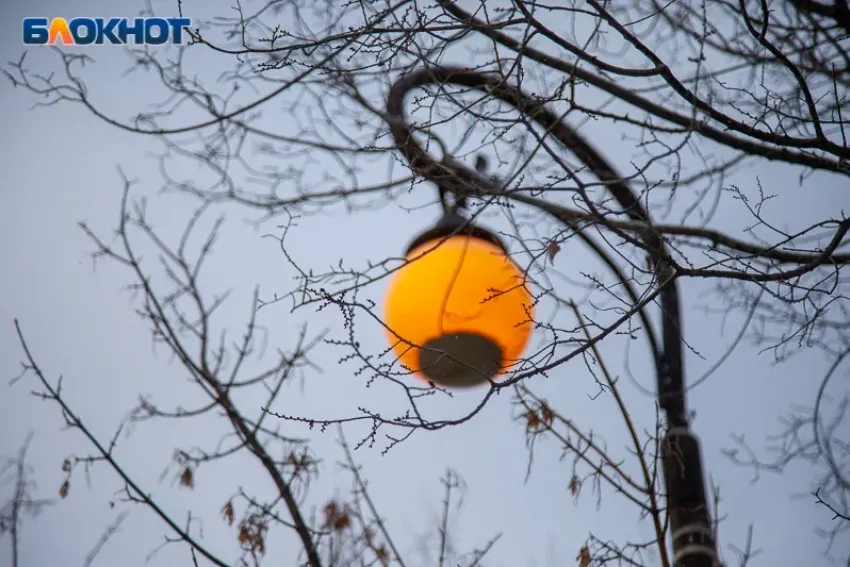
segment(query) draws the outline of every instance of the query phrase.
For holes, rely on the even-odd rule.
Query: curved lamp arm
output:
[[[647,250],[658,281],[662,314],[661,339],[662,347],[656,356],[658,402],[666,414],[667,430],[662,446],[664,456],[664,473],[673,542],[675,566],[709,567],[717,564],[717,554],[706,500],[700,453],[697,440],[690,432],[685,398],[680,300],[672,262],[663,239],[652,228],[651,219],[636,195],[612,165],[582,136],[546,107],[544,103],[507,84],[500,77],[458,67],[429,67],[412,72],[393,84],[387,97],[387,118],[394,141],[407,159],[413,172],[460,197],[479,194],[484,187],[489,192],[500,192],[494,182],[462,164],[454,163],[449,166],[432,158],[414,138],[404,112],[405,98],[413,89],[428,85],[452,84],[473,88],[513,106],[581,160],[607,188],[630,219],[646,226],[640,233],[638,241],[618,230],[618,234]],[[627,287],[622,274],[611,262],[606,262]],[[652,327],[647,326],[647,333],[654,333]]]
[[[431,84],[450,83],[474,88],[514,106],[517,110],[536,122],[551,136],[576,155],[605,185],[631,219],[651,227],[649,216],[635,194],[607,160],[580,135],[537,100],[506,84],[495,76],[459,68],[442,67],[422,69],[405,76],[393,85],[388,95],[387,112],[393,138],[415,173],[460,196],[479,193],[479,187],[493,186],[494,182],[462,164],[452,164],[451,168],[433,159],[414,138],[404,115],[404,101],[407,94],[415,88]],[[660,295],[662,308],[665,314],[662,324],[662,349],[658,372],[660,401],[671,426],[687,425],[687,409],[684,402],[681,328],[678,290],[669,268],[669,256],[665,245],[657,233],[650,229],[642,231],[640,244],[648,253],[661,285],[665,286]]]

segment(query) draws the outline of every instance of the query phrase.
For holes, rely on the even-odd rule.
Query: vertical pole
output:
[[[700,451],[698,440],[687,428],[676,427],[668,429],[662,442],[662,452],[663,469],[667,495],[666,499],[672,540],[673,558],[673,567],[714,567],[718,565],[714,538],[705,490]]]
[[[659,405],[666,411],[667,430],[661,443],[661,454],[666,493],[667,509],[671,533],[674,567],[715,567],[719,564],[707,500],[699,442],[689,427],[684,379],[681,313],[677,283],[673,279],[661,293],[663,354],[659,365],[658,388]],[[672,277],[672,273],[660,267],[659,274],[659,283],[663,285],[667,278]]]
[[[707,500],[699,443],[689,428],[684,382],[681,316],[677,286],[672,269],[666,263],[667,255],[663,240],[650,228],[642,236],[656,270],[658,283],[665,286],[660,295],[662,315],[662,345],[656,359],[658,401],[665,414],[667,430],[661,444],[661,452],[669,521],[671,528],[674,567],[715,567],[719,564]],[[648,215],[635,194],[624,180],[600,153],[558,116],[545,108],[545,104],[524,94],[520,89],[509,86],[499,78],[470,69],[451,67],[428,67],[406,75],[392,85],[387,100],[388,123],[395,142],[406,157],[413,171],[456,195],[474,194],[478,186],[486,186],[486,181],[479,173],[462,167],[447,169],[441,162],[437,163],[414,138],[405,118],[403,105],[406,94],[414,88],[430,84],[449,83],[473,87],[511,105],[537,123],[580,159],[600,179],[633,220],[650,224]]]

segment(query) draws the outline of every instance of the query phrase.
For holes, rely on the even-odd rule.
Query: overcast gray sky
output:
[[[3,184],[0,190],[0,377],[16,376],[23,353],[14,334],[13,319],[18,317],[37,360],[52,378],[63,375],[66,398],[97,434],[106,439],[142,393],[163,400],[191,395],[192,390],[176,363],[152,348],[148,328],[133,312],[133,298],[121,287],[131,282],[129,273],[105,261],[93,269],[91,244],[76,225],[81,220],[108,238],[117,220],[121,184],[117,166],[138,182],[138,194],[154,195],[161,181],[150,153],[160,150],[157,141],[118,131],[92,118],[84,109],[65,104],[32,110],[34,95],[0,80]],[[524,484],[527,458],[522,428],[511,421],[510,397],[503,394],[467,425],[434,433],[420,433],[382,457],[380,447],[357,451],[389,527],[417,566],[420,540],[434,537],[442,491],[438,480],[447,466],[459,470],[467,484],[462,508],[455,517],[453,536],[456,546],[467,551],[504,532],[488,564],[496,566],[569,566],[590,530],[610,538],[650,533],[648,524],[637,525],[637,512],[610,494],[599,511],[589,494],[575,505],[567,489],[570,467],[558,461],[557,450],[539,450],[530,482]],[[748,344],[740,347],[717,374],[690,395],[708,473],[722,489],[724,518],[720,544],[742,546],[752,521],[761,565],[800,565],[824,562],[813,526],[828,524],[829,517],[807,497],[812,472],[796,466],[781,477],[767,475],[752,485],[750,472],[730,466],[720,453],[732,433],[746,432],[756,446],[779,428],[776,419],[792,403],[808,403],[825,365],[817,352],[805,353],[776,368]],[[237,484],[265,483],[239,464],[199,474],[195,492],[176,490],[173,474],[160,478],[176,446],[209,442],[212,433],[205,423],[144,427],[122,442],[118,455],[148,492],[166,496],[165,507],[181,519],[189,508],[203,519],[204,539],[228,558],[235,557],[235,533],[219,519],[219,510]],[[394,205],[350,215],[338,207],[327,215],[300,219],[289,252],[305,266],[323,269],[343,258],[353,266],[397,254],[412,235],[438,215],[434,207],[409,213]],[[26,567],[80,566],[105,527],[120,512],[108,505],[119,485],[111,471],[101,466],[92,471],[89,486],[77,475],[67,498],[24,527],[21,554]],[[276,242],[261,235],[276,232],[274,221],[257,230],[242,221],[246,213],[232,209],[204,281],[209,292],[235,289],[219,324],[236,330],[247,318],[254,285],[269,291],[290,289],[294,272],[283,259]],[[34,382],[0,387],[0,455],[13,455],[29,431],[36,433],[29,453],[42,494],[55,495],[64,477],[59,467],[68,453],[90,450],[77,431],[64,431],[57,409],[28,395]],[[401,408],[399,390],[379,385],[368,389],[353,365],[338,364],[339,352],[323,347],[315,359],[324,369],[288,392],[281,411],[332,418],[356,413],[356,407]],[[801,223],[850,205],[835,179],[816,175],[801,191],[787,168],[775,166],[745,169],[734,181],[745,186],[758,178],[782,196],[776,203]],[[536,379],[533,388],[563,402],[559,409],[602,433],[613,447],[625,439],[612,407],[588,400],[595,387],[578,360],[547,381]],[[128,60],[120,49],[100,48],[85,77],[96,101],[125,118],[150,102],[144,77],[121,77]],[[36,1],[2,5],[0,48],[4,62],[21,54],[20,18],[30,15],[134,15],[138,8],[135,0]],[[134,507],[121,532],[106,546],[95,565],[141,566],[168,531],[146,510]],[[696,376],[723,352],[738,330],[696,310],[703,283],[686,283],[686,335],[709,362],[689,357],[688,372]],[[261,321],[270,331],[274,347],[293,346],[300,323],[308,321],[313,332],[340,327],[337,312],[266,310]],[[350,484],[334,464],[340,457],[332,431],[321,435],[287,425],[294,435],[310,435],[325,465],[311,502],[319,505]],[[191,200],[165,196],[152,203],[153,224],[173,241],[193,209]],[[431,411],[461,416],[481,395],[472,392]],[[30,68],[56,69],[56,57],[37,47],[28,53]],[[365,324],[357,330],[366,349],[382,350],[384,335]],[[187,552],[165,551],[151,565],[189,564]],[[602,126],[593,131],[600,146],[622,144],[617,132]],[[587,258],[586,250],[563,250],[557,261],[578,266]],[[646,417],[653,411],[652,399],[633,394],[635,415]],[[270,544],[286,566],[295,542],[288,540]],[[720,225],[739,226],[745,221],[731,210]],[[368,289],[365,295],[380,302],[384,283]],[[9,563],[7,542],[0,547],[0,567]],[[210,73],[202,56],[191,63]],[[225,9],[228,2],[217,2],[206,10]]]

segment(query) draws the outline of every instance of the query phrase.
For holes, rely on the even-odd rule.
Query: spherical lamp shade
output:
[[[525,285],[522,271],[507,255],[496,237],[477,228],[478,235],[438,236],[443,231],[434,230],[417,239],[406,254],[408,263],[395,272],[386,297],[385,322],[390,343],[400,361],[422,379],[447,388],[458,388],[474,386],[495,378],[522,355],[532,331],[533,300]]]

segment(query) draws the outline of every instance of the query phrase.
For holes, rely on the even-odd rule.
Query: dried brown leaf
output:
[[[339,532],[343,531],[349,527],[351,523],[350,517],[347,513],[343,513],[337,517],[333,523],[333,530]]]
[[[577,476],[573,475],[574,476],[570,479],[569,486],[569,490],[574,497],[578,492],[580,487],[580,482]]]
[[[65,472],[70,472],[71,470],[71,463],[70,459],[67,458],[63,461],[62,466],[62,471]]]
[[[351,524],[351,519],[347,512],[334,501],[330,501],[325,506],[323,510],[324,514],[324,526],[338,532],[347,529]]]
[[[542,422],[539,415],[534,410],[530,409],[523,414],[523,417],[526,421],[526,432],[537,432],[540,428]]]
[[[287,458],[288,462],[292,465],[296,473],[301,469],[301,464],[298,458],[294,452],[290,452]]]
[[[377,556],[382,565],[385,567],[389,566],[389,554],[385,546],[381,545],[377,550],[375,550]]]
[[[191,489],[195,487],[194,480],[194,475],[190,466],[186,466],[182,473],[180,477],[180,485]]]
[[[59,492],[59,496],[63,499],[67,497],[69,490],[70,486],[70,482],[66,479],[62,484],[60,487]]]
[[[238,539],[241,546],[245,549],[261,554],[265,554],[265,543],[264,536],[267,530],[267,524],[265,520],[257,515],[251,515],[240,523],[238,535]]]
[[[579,567],[589,567],[592,560],[591,555],[587,544],[581,548],[579,553],[576,559],[578,562]]]
[[[554,264],[554,259],[561,249],[561,247],[558,243],[554,241],[550,241],[546,247],[546,255],[550,263],[550,264]]]
[[[540,402],[540,416],[543,423],[548,426],[551,426],[554,420],[555,415],[554,411],[550,408],[546,402]]]
[[[224,518],[228,523],[228,525],[232,526],[234,522],[234,509],[232,503],[232,501],[228,501],[225,505],[222,510],[222,514]]]
[[[265,549],[263,533],[259,531],[253,534],[252,542],[253,550],[261,555],[265,555]]]
[[[325,506],[323,510],[324,514],[324,526],[328,527],[332,526],[335,522],[339,515],[339,511],[336,502],[330,500]]]

